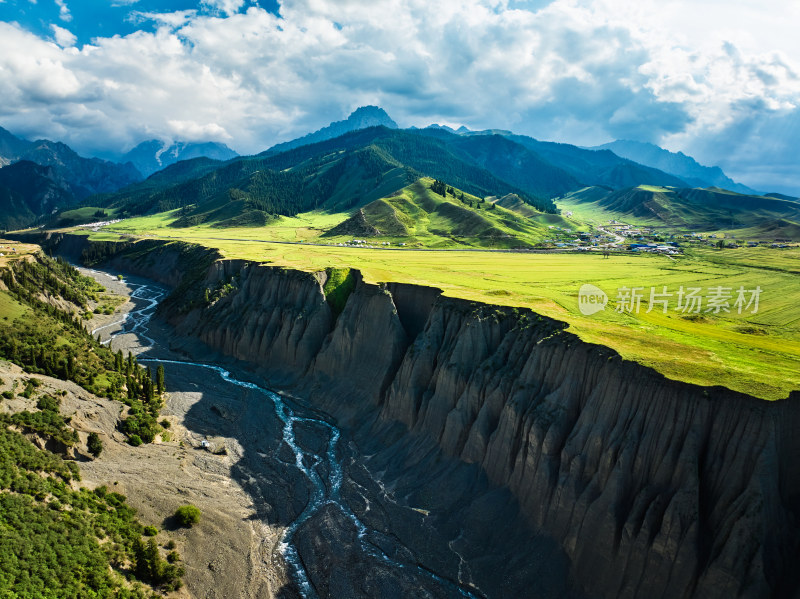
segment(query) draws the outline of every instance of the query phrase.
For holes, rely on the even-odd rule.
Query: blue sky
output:
[[[0,3],[0,21],[16,21],[26,29],[42,37],[52,36],[52,25],[56,24],[66,28],[76,36],[76,41],[79,45],[90,43],[93,38],[117,35],[124,36],[140,30],[154,32],[157,27],[157,23],[139,16],[140,13],[170,13],[197,10],[199,14],[212,15],[221,13],[214,3],[200,4],[195,0],[92,0],[55,2],[54,0],[6,0]],[[278,2],[273,0],[260,0],[247,2],[274,13],[278,11]]]
[[[316,129],[364,104],[380,104],[402,126],[423,126],[434,122],[477,129],[502,128],[544,139],[592,146],[620,138],[647,141],[692,155],[705,164],[720,164],[730,176],[757,189],[800,194],[796,155],[800,154],[800,39],[795,30],[800,18],[800,3],[791,0],[678,0],[439,0],[246,0],[0,0],[0,126],[29,138],[61,139],[85,154],[102,154],[130,147],[150,138],[223,141],[241,153],[252,153]]]

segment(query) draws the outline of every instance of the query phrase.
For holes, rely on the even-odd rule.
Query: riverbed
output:
[[[199,347],[191,354],[173,349],[172,331],[152,318],[167,290],[149,280],[133,277],[118,279],[115,273],[82,269],[112,292],[129,298],[119,313],[93,324],[93,332],[114,349],[134,353],[142,365],[165,368],[168,397],[164,413],[170,422],[169,441],[133,449],[124,445],[86,466],[86,477],[97,481],[114,478],[145,519],[170,527],[169,516],[181,503],[196,503],[204,515],[201,525],[179,532],[187,572],[186,583],[190,597],[481,597],[485,595],[472,581],[468,565],[452,543],[446,555],[429,561],[401,541],[403,537],[425,535],[425,511],[397,504],[386,484],[364,468],[354,443],[326,415],[270,389],[246,366]],[[431,562],[449,565],[443,569],[457,574],[454,579],[440,572]],[[403,530],[387,528],[401,521]],[[120,456],[133,454],[123,465]]]

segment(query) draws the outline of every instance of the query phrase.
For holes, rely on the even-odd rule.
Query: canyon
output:
[[[295,532],[293,545],[308,573],[313,594],[322,597],[419,596],[552,597],[796,597],[797,580],[800,443],[794,433],[800,423],[800,391],[781,401],[767,402],[720,387],[700,387],[668,379],[605,348],[583,342],[559,322],[525,309],[488,305],[443,296],[438,289],[398,283],[370,284],[352,270],[354,285],[340,308],[324,292],[330,272],[307,273],[225,258],[213,251],[176,242],[90,242],[79,236],[47,234],[37,239],[45,248],[74,258],[104,258],[103,267],[153,279],[173,291],[158,307],[155,323],[172,352],[208,363],[231,361],[324,422],[334,423],[342,435],[336,453],[345,470],[340,503],[325,503]],[[308,502],[309,491],[276,477],[244,486],[265,508],[257,514],[273,525],[291,526]],[[327,425],[310,424],[300,441],[309,446],[328,444]],[[247,461],[264,452],[256,438],[246,438],[239,471],[245,482]],[[361,532],[343,505],[364,525],[380,559],[365,555]],[[299,585],[287,593],[310,596]]]

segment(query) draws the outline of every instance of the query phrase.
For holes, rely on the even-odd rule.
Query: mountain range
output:
[[[203,143],[174,142],[170,145],[154,140],[142,143],[115,161],[81,156],[64,143],[44,139],[31,141],[18,137],[0,126],[0,164],[2,175],[0,179],[0,229],[5,229],[29,226],[49,217],[55,211],[67,209],[79,205],[88,197],[112,193],[141,181],[144,177],[175,163],[200,157],[208,157],[221,161],[239,156],[225,145],[213,142]]]
[[[430,201],[431,195],[412,185],[425,176],[472,198],[515,198],[513,203],[534,215],[558,213],[554,198],[596,203],[622,214],[679,214],[664,209],[664,203],[692,203],[691,214],[704,207],[697,197],[711,198],[703,224],[714,222],[735,195],[686,192],[697,187],[742,190],[752,199],[753,191],[732,181],[717,167],[704,167],[690,157],[646,144],[616,142],[592,149],[545,141],[503,130],[472,131],[435,125],[422,129],[402,129],[378,106],[362,106],[348,117],[300,138],[274,146],[255,156],[241,157],[223,144],[143,142],[121,157],[123,164],[79,156],[62,143],[46,141],[28,142],[0,129],[0,156],[6,165],[22,160],[53,168],[48,171],[10,165],[1,184],[12,217],[2,226],[30,224],[79,201],[114,210],[121,216],[180,210],[172,225],[261,226],[280,216],[291,216],[311,210],[348,214],[355,219],[347,227],[379,230],[387,214],[393,231],[416,230],[412,214],[479,208],[477,200],[458,203]],[[758,201],[780,209],[779,217],[794,223],[792,198],[775,197]],[[640,198],[643,189],[664,190],[634,206],[607,199],[616,192]],[[39,182],[26,186],[12,180],[23,172]],[[495,223],[485,230],[506,231]],[[388,200],[403,196],[408,202]],[[445,230],[433,228],[433,236]]]
[[[15,136],[5,129],[0,126],[0,167],[6,166],[16,160],[19,160],[28,150],[33,143]]]
[[[142,179],[141,173],[130,163],[121,164],[95,158],[82,157],[64,143],[47,140],[29,141],[16,136],[0,127],[0,208],[0,229],[4,229],[29,226],[59,210],[73,206],[90,196],[114,192]]]
[[[597,150],[609,150],[621,157],[629,159],[640,164],[664,171],[680,178],[693,187],[717,187],[745,194],[758,194],[755,190],[734,181],[724,173],[720,167],[716,166],[710,167],[699,164],[695,159],[680,152],[674,153],[653,144],[626,140],[619,140],[590,149]]]
[[[39,165],[53,167],[54,172],[66,182],[76,200],[81,200],[91,195],[111,192],[142,179],[140,172],[130,163],[121,164],[95,158],[82,157],[64,143],[45,140],[28,141],[15,136],[3,128],[0,128],[0,165],[7,166],[19,161],[29,161]]]
[[[457,129],[435,124],[427,129],[440,130],[463,136],[501,136],[518,143],[537,153],[541,157],[569,173],[586,184],[595,185],[607,185],[616,188],[632,187],[647,181],[654,185],[706,187],[718,187],[746,194],[757,194],[755,190],[731,180],[718,166],[710,167],[700,165],[697,161],[681,152],[674,153],[649,143],[620,140],[594,147],[583,148],[569,144],[543,141],[524,135],[517,135],[510,131],[497,129],[477,131],[472,131],[462,126]]]
[[[0,222],[0,230],[11,230],[26,227],[44,215],[49,215],[74,205],[75,197],[69,184],[59,175],[54,167],[40,165],[27,160],[22,160],[0,169]]]

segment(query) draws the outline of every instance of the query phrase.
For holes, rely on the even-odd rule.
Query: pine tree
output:
[[[158,393],[160,394],[164,393],[165,389],[165,374],[163,365],[159,364],[156,375],[156,381]]]

